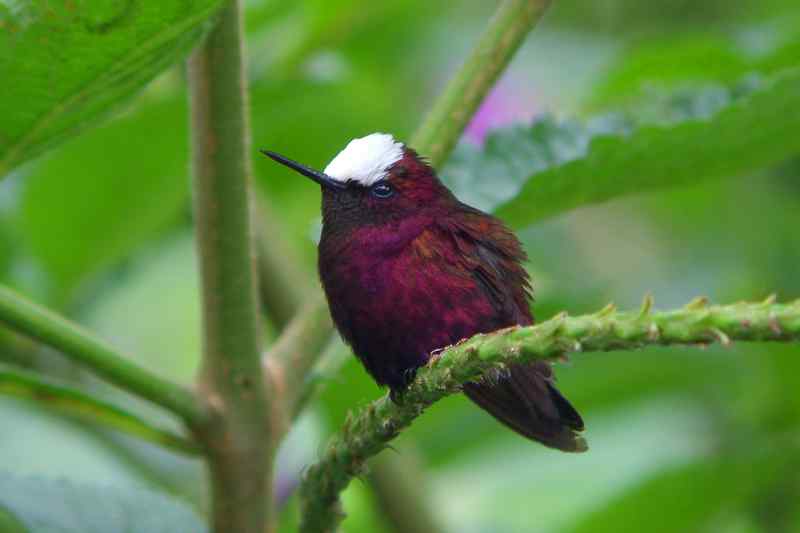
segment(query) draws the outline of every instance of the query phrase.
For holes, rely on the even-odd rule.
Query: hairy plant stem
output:
[[[541,18],[550,4],[550,0],[504,0],[496,12],[471,54],[455,76],[451,80],[429,113],[422,126],[413,137],[411,146],[427,157],[435,168],[444,162],[458,141],[462,133],[486,95],[505,68],[529,32]]]
[[[361,474],[366,460],[380,451],[429,406],[445,396],[459,392],[463,384],[478,379],[488,371],[500,369],[511,363],[528,363],[537,360],[555,360],[573,353],[636,349],[651,345],[667,346],[672,345],[703,346],[716,342],[727,345],[734,341],[767,341],[800,342],[800,300],[787,304],[775,304],[773,297],[762,303],[742,303],[724,306],[708,306],[704,299],[698,299],[679,310],[652,313],[652,298],[646,298],[640,312],[620,313],[611,305],[594,314],[568,318],[565,312],[536,326],[508,328],[491,334],[480,334],[447,349],[420,370],[398,405],[385,396],[348,418],[342,431],[329,442],[320,461],[308,470],[301,488],[302,533],[334,532],[343,516],[340,508],[339,495],[353,477]]]
[[[222,10],[217,24],[204,43],[189,60],[189,77],[191,104],[195,218],[202,285],[204,347],[202,367],[198,385],[199,395],[211,412],[210,421],[194,429],[207,450],[212,492],[212,526],[214,532],[263,533],[270,522],[272,467],[274,448],[270,432],[270,399],[268,385],[261,372],[260,351],[261,340],[257,301],[254,242],[251,219],[252,194],[247,92],[244,72],[241,9],[239,0],[231,0]]]
[[[0,368],[0,394],[33,401],[53,410],[79,419],[94,424],[112,429],[179,453],[193,455],[201,453],[198,445],[190,439],[163,429],[155,427],[137,416],[107,402],[93,397],[80,391],[30,373]]]
[[[60,351],[68,359],[124,390],[156,404],[180,417],[190,425],[203,419],[203,411],[198,405],[190,391],[158,376],[133,363],[131,358],[124,355],[76,324],[32,302],[9,288],[0,286],[0,322],[5,323],[16,331]]]

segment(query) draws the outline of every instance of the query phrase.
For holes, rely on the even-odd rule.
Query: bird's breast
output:
[[[372,249],[365,243],[352,243],[351,248],[335,257],[320,257],[320,274],[335,323],[342,334],[377,381],[397,388],[403,385],[405,371],[425,364],[431,351],[444,347],[479,332],[490,331],[497,328],[494,308],[459,259],[458,251],[446,241],[439,240],[433,232],[423,230],[403,247]]]

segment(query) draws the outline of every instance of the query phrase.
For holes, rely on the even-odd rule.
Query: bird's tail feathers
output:
[[[540,362],[529,365],[513,365],[496,376],[464,385],[464,392],[472,401],[519,434],[553,448],[568,452],[582,452],[588,449],[585,439],[577,433],[585,429],[581,416],[555,386],[551,368],[548,363]]]

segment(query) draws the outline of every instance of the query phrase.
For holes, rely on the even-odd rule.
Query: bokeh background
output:
[[[459,396],[438,403],[397,440],[394,452],[425,474],[416,488],[451,532],[699,531],[762,532],[800,531],[800,354],[796,345],[736,345],[728,348],[649,350],[633,353],[585,354],[557,368],[561,388],[585,416],[591,452],[580,456],[559,454],[518,438]],[[184,69],[178,65],[156,79],[121,112],[17,171],[0,184],[0,279],[81,322],[163,374],[186,383],[192,382],[200,352],[198,284],[192,231],[188,168],[188,114]],[[762,298],[775,291],[784,299],[800,297],[800,161],[800,157],[750,174],[694,183],[582,208],[522,231],[536,293],[535,314],[542,320],[559,311],[593,312],[610,301],[633,308],[649,290],[660,308],[676,307],[701,294],[721,303]],[[488,1],[249,0],[246,12],[254,142],[320,168],[352,137],[383,130],[407,140],[438,91],[465,56],[497,3]],[[667,91],[703,86],[713,107],[716,84],[745,78],[751,64],[800,63],[800,7],[795,0],[557,0],[484,104],[463,139],[462,154],[482,144],[492,129],[549,117],[587,119],[614,108],[646,110]],[[0,470],[104,486],[153,488],[204,508],[201,464],[49,414],[29,404],[0,397]],[[290,531],[295,505],[291,493],[298,476],[350,410],[382,394],[352,357],[344,357],[340,370],[324,376],[325,389],[281,451],[278,482],[286,511],[283,528]],[[269,231],[287,241],[313,277],[319,205],[319,190],[254,154],[254,170],[259,191],[272,207],[276,224]],[[392,531],[366,478],[354,482],[345,494],[346,533]],[[83,379],[117,401],[132,402],[79,375],[56,355],[0,329],[0,348],[22,365]],[[441,173],[466,198],[487,201],[446,168]],[[504,183],[484,183],[494,194]],[[338,342],[330,352],[347,352]]]

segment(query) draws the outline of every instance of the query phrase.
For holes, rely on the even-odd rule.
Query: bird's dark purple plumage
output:
[[[387,197],[371,194],[369,186],[352,185],[342,190],[323,187],[323,228],[319,249],[319,273],[335,325],[377,383],[389,386],[395,394],[402,392],[418,368],[428,362],[432,352],[479,333],[488,333],[508,326],[532,324],[529,277],[522,264],[526,257],[516,236],[500,220],[458,201],[437,177],[434,171],[412,150],[405,148],[401,159],[388,168],[384,181],[394,193]],[[512,366],[477,383],[466,384],[463,391],[474,402],[521,435],[565,451],[583,451],[586,445],[577,433],[583,429],[581,417],[555,387],[552,369],[548,363]]]

